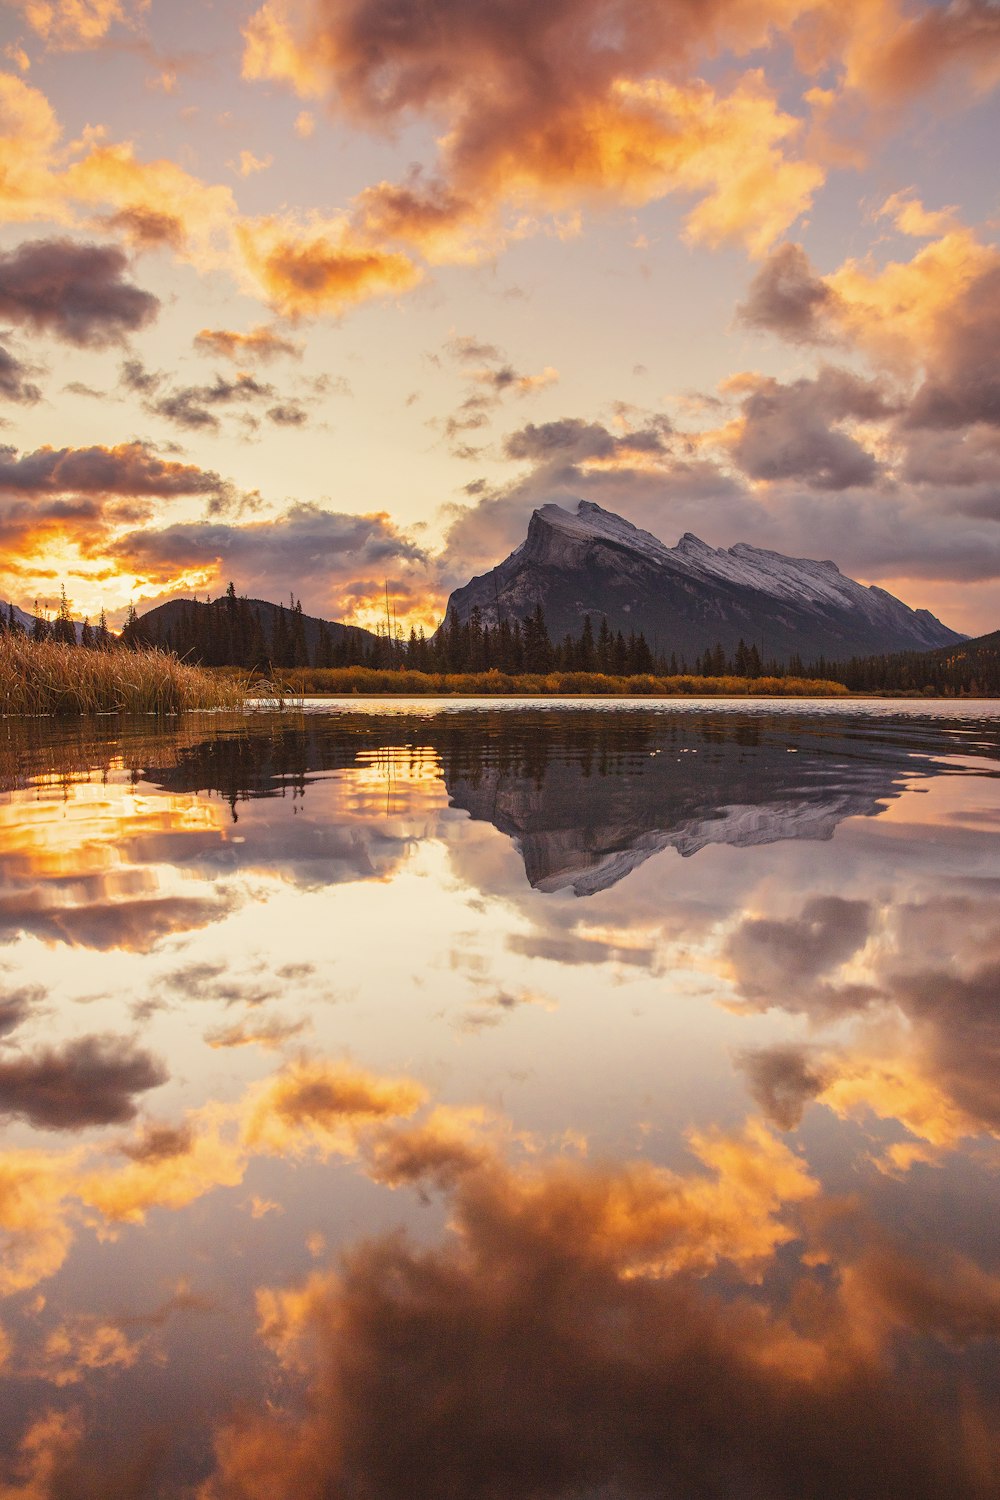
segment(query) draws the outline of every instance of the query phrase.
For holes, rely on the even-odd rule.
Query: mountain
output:
[[[719,641],[730,655],[741,640],[757,646],[763,659],[844,660],[856,655],[934,649],[965,639],[925,610],[914,610],[884,590],[847,579],[833,562],[792,558],[743,543],[717,550],[687,532],[674,548],[592,502],[580,500],[574,512],[551,502],[533,511],[525,541],[499,565],[452,593],[448,607],[465,619],[477,607],[485,624],[524,618],[542,605],[552,640],[579,634],[584,616],[589,614],[595,631],[603,615],[613,632],[642,632],[657,655],[675,654],[690,661]]]
[[[192,620],[215,609],[220,601],[211,604],[187,599],[176,599],[154,607],[138,617],[143,637],[155,644],[165,646],[178,645],[178,632],[184,622]],[[324,624],[334,647],[342,643],[369,644],[377,640],[373,633],[358,627],[352,627],[303,614],[302,619],[306,644],[311,661],[315,660],[320,638],[320,629]],[[273,642],[275,625],[280,606],[265,600],[249,599],[244,602],[258,615],[268,644]],[[285,605],[286,622],[291,623],[291,611]]]

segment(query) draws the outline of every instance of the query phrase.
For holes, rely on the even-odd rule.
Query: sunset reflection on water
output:
[[[1000,721],[795,712],[452,711],[193,718],[174,731],[6,729],[0,753],[0,1105],[5,1123],[0,1175],[3,1500],[82,1495],[199,1497],[622,1496],[734,1497],[995,1496],[1000,1480],[1000,1256],[996,1239],[1000,1058]]]

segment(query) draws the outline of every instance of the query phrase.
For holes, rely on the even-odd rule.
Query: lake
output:
[[[293,712],[190,716],[175,726],[0,722],[0,1235],[2,1500],[188,1496],[190,1500],[638,1500],[986,1500],[1000,1492],[1000,709],[995,703],[438,703],[420,701],[304,703]]]

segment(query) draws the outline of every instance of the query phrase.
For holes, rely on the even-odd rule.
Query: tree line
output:
[[[13,604],[0,611],[0,630],[97,650],[157,647],[199,666],[230,666],[270,673],[277,669],[360,667],[457,674],[497,671],[508,675],[578,672],[617,676],[785,677],[839,682],[854,692],[928,693],[943,696],[987,696],[1000,694],[1000,632],[944,650],[856,656],[847,661],[806,660],[794,653],[788,660],[763,660],[756,645],[740,641],[732,654],[717,642],[689,662],[682,654],[653,652],[643,632],[613,631],[602,615],[596,630],[588,614],[578,632],[553,641],[542,605],[523,618],[505,618],[491,625],[475,607],[464,620],[453,607],[439,630],[429,637],[422,629],[400,632],[335,629],[304,616],[300,599],[265,609],[237,593],[231,581],[225,594],[213,601],[183,601],[167,625],[138,615],[131,606],[120,637],[110,631],[103,609],[95,626],[85,620],[77,633],[64,587],[55,617],[49,621],[37,611],[27,633],[15,616]]]
[[[9,603],[5,612],[0,606],[0,633],[26,637],[36,641],[52,641],[69,645],[78,645],[86,649],[111,650],[117,645],[118,639],[108,627],[105,610],[101,610],[97,624],[91,625],[88,618],[83,619],[79,634],[71,615],[70,604],[63,585],[57,614],[50,621],[40,612],[37,600],[30,630],[16,616],[13,603]]]

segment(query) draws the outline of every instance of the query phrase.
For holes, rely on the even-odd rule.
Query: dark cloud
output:
[[[758,377],[742,404],[744,423],[738,436],[729,446],[733,459],[750,478],[761,480],[801,480],[820,490],[838,490],[873,484],[881,472],[879,462],[861,443],[835,425],[850,419],[869,421],[883,420],[898,409],[888,396],[881,382],[865,380],[847,371],[826,366],[813,378],[782,384],[772,378]]]
[[[20,360],[4,347],[0,345],[0,398],[23,404],[35,404],[42,399],[42,393],[39,387],[30,381],[29,376],[38,373],[36,369]]]
[[[477,364],[493,362],[502,362],[504,357],[499,348],[494,344],[482,341],[471,334],[452,338],[446,346],[447,353],[454,359],[464,363]]]
[[[990,958],[963,973],[950,968],[928,968],[922,972],[897,974],[886,980],[891,998],[914,1026],[927,1069],[940,1088],[987,1131],[1000,1132],[1000,1018],[997,1013],[996,997],[1000,992],[1000,959]]]
[[[41,1129],[61,1130],[124,1122],[136,1116],[137,1107],[134,1096],[165,1083],[168,1075],[163,1063],[130,1041],[112,1036],[88,1036],[64,1045],[0,1061],[0,1114],[22,1117]]]
[[[805,1105],[823,1090],[830,1075],[817,1061],[814,1052],[807,1048],[790,1044],[739,1053],[736,1060],[746,1075],[751,1095],[760,1106],[767,1118],[779,1128],[786,1131],[794,1130],[800,1122]]]
[[[131,359],[123,363],[120,374],[121,383],[141,398],[146,411],[184,429],[196,431],[218,431],[221,425],[219,412],[231,408],[241,409],[244,420],[252,420],[246,409],[267,401],[274,402],[265,415],[276,425],[287,427],[303,426],[309,419],[308,409],[301,400],[280,398],[275,387],[246,372],[239,372],[231,380],[217,374],[211,384],[184,386],[170,386],[162,372],[150,371],[139,360]],[[326,385],[313,391],[312,400],[325,393]]]
[[[276,425],[283,427],[299,427],[305,425],[309,419],[309,414],[302,404],[294,401],[286,401],[269,408],[266,413],[268,419]]]
[[[903,480],[910,484],[933,487],[940,493],[959,488],[980,490],[985,503],[979,514],[992,514],[988,504],[1000,485],[1000,431],[996,427],[975,426],[961,429],[932,429],[916,430],[911,427],[904,431],[905,451],[900,473]],[[970,503],[967,499],[959,508],[969,513]]]
[[[814,271],[804,249],[798,244],[786,243],[777,247],[765,261],[751,282],[746,300],[737,309],[738,320],[747,326],[771,332],[792,343],[818,344],[831,341],[830,329],[823,316],[836,301],[835,294]]]
[[[100,221],[109,229],[123,234],[137,249],[146,250],[166,246],[174,250],[180,249],[185,243],[186,233],[182,219],[170,213],[157,211],[146,207],[132,206],[107,216]]]
[[[129,262],[118,247],[78,244],[68,240],[23,242],[16,250],[0,255],[0,316],[40,332],[49,332],[77,346],[99,348],[121,343],[126,335],[147,326],[155,317],[159,309],[159,299],[123,278]]]
[[[167,497],[216,494],[225,488],[218,474],[192,465],[160,457],[153,445],[143,442],[129,442],[114,447],[60,448],[45,447],[18,455],[17,449],[0,445],[0,492],[39,496],[64,494],[106,496]]]
[[[173,1159],[188,1154],[194,1143],[194,1132],[189,1125],[177,1126],[149,1125],[137,1139],[121,1143],[118,1148],[123,1155],[136,1162],[156,1162]]]
[[[384,578],[387,565],[411,565],[422,571],[427,559],[423,550],[384,515],[363,516],[338,514],[310,505],[296,505],[277,518],[241,526],[207,522],[183,523],[156,530],[151,528],[135,531],[111,544],[111,555],[156,581],[169,584],[183,568],[216,563],[221,576],[239,578],[250,596],[272,597],[293,590],[299,594],[308,583],[321,600],[314,608],[340,607],[341,597],[358,578]]]
[[[64,392],[92,399],[107,400],[106,392],[79,381],[74,381],[66,384],[63,388]]]
[[[772,1006],[793,1010],[813,1004],[826,1011],[855,1008],[870,1001],[874,992],[849,985],[840,989],[824,982],[866,943],[874,919],[868,902],[827,895],[809,898],[797,918],[747,918],[732,932],[725,950],[741,994],[765,1008]]]
[[[650,419],[647,425],[624,434],[612,432],[600,423],[583,421],[577,418],[563,418],[538,425],[530,423],[508,436],[504,443],[504,453],[509,459],[542,462],[556,461],[576,464],[592,459],[626,458],[633,454],[666,454],[669,450],[670,422],[665,418]]]
[[[1000,429],[1000,367],[996,356],[1000,341],[1000,264],[975,279],[959,296],[941,319],[925,380],[916,393],[905,416],[905,426],[916,429],[961,429],[979,423]]]
[[[32,1016],[45,997],[45,990],[40,986],[23,986],[0,997],[0,1038],[4,1038],[17,1029]]]
[[[240,902],[236,892],[199,898],[164,897],[54,905],[43,890],[36,887],[14,895],[0,897],[0,936],[30,933],[44,940],[103,951],[118,949],[133,952],[150,952],[166,936],[202,928],[227,916]]]
[[[167,386],[163,373],[150,371],[137,360],[128,360],[122,366],[121,381],[124,386],[140,396],[147,411],[187,430],[219,430],[218,409],[270,400],[274,401],[278,394],[273,386],[260,382],[251,374],[240,372],[231,380],[217,375],[210,384],[175,387]]]

